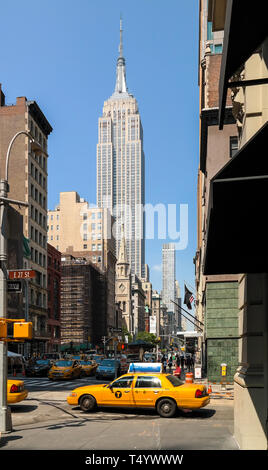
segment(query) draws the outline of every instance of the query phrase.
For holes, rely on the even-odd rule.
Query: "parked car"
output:
[[[48,377],[50,380],[59,379],[71,379],[78,378],[81,376],[82,368],[78,361],[68,360],[57,360],[59,361],[55,361],[48,373]]]
[[[20,380],[7,379],[7,403],[10,404],[18,403],[27,398],[28,394],[28,392],[24,387],[24,381]]]
[[[80,360],[79,362],[82,367],[81,376],[89,376],[94,375],[98,366],[98,365],[95,361],[87,360]]]
[[[52,366],[52,362],[48,359],[44,360],[40,359],[42,360],[37,360],[32,363],[28,363],[28,364],[25,369],[25,372],[26,376],[47,376],[49,371]]]
[[[105,379],[109,379],[117,377],[121,374],[120,363],[120,361],[116,359],[103,359],[99,365],[96,371],[96,378],[99,379],[103,378]]]

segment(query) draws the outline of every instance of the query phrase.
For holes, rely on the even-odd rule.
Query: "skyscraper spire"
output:
[[[120,37],[119,52],[119,56],[117,60],[117,64],[116,79],[115,93],[126,93],[128,92],[126,82],[125,60],[123,56],[123,38],[122,19],[120,16]]]
[[[122,35],[123,31],[122,26],[122,18],[120,14],[120,38],[119,53],[119,57],[122,57],[123,59],[123,46]]]

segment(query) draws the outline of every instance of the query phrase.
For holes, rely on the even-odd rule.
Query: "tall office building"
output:
[[[168,244],[164,244],[162,248],[162,300],[165,305],[167,309],[169,328],[170,334],[174,329],[175,319],[176,305],[172,302],[176,302],[176,286],[175,282],[176,278],[176,266],[175,262],[176,258],[175,251],[175,244],[170,243]]]
[[[125,230],[127,256],[132,274],[137,274],[140,278],[144,276],[144,260],[145,254],[144,231],[144,218],[143,209],[145,198],[143,131],[136,98],[127,91],[125,60],[123,55],[122,32],[122,21],[120,21],[120,37],[119,56],[117,60],[116,77],[116,83],[114,92],[110,98],[104,102],[103,114],[99,119],[99,132],[97,148],[97,207],[109,208],[116,220],[115,229],[117,257],[120,249],[121,227],[123,223]]]

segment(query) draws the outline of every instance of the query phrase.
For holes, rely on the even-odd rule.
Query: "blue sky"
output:
[[[189,204],[189,240],[187,249],[177,252],[176,274],[183,292],[184,279],[194,286],[194,270],[193,259],[196,248],[196,195],[198,156],[198,0],[160,0],[79,0],[75,2],[68,0],[10,0],[1,4],[0,57],[0,78],[7,103],[15,103],[17,96],[24,96],[37,102],[53,127],[53,132],[49,138],[48,191],[48,208],[52,210],[58,202],[60,191],[75,190],[91,203],[96,203],[96,151],[98,118],[102,112],[103,102],[113,94],[115,83],[116,62],[118,54],[120,12],[123,19],[123,37],[128,89],[137,98],[144,131],[144,149],[146,161],[146,202],[153,204]],[[160,267],[162,244],[171,240],[154,240],[146,241],[146,261],[149,266],[154,289],[161,290],[162,280]]]

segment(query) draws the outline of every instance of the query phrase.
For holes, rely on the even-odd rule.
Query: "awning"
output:
[[[241,2],[241,0],[228,0],[227,4],[225,21],[223,50],[220,75],[219,90],[219,126],[221,130],[223,126],[226,100],[229,79],[239,68],[254,52],[264,41],[268,35],[267,19],[268,15],[268,2],[261,0],[254,0],[254,2]]]
[[[268,161],[267,154],[268,132],[268,122],[236,153],[236,154],[211,181],[207,226],[207,232],[203,271],[204,275],[215,274],[229,274],[261,272],[268,272],[268,224],[267,220],[268,206]]]

